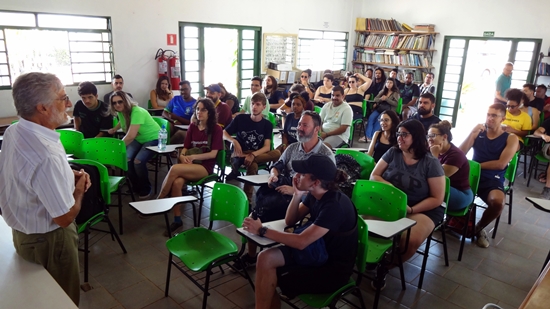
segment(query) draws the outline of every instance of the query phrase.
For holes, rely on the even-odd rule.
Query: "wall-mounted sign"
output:
[[[484,31],[483,33],[483,37],[494,37],[495,33],[494,31]]]
[[[177,45],[177,35],[175,34],[167,34],[167,45]]]

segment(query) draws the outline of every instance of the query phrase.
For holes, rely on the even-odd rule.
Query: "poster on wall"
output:
[[[296,67],[298,34],[287,34],[263,33],[262,64],[262,72],[265,72],[270,62],[281,64],[285,63],[291,65],[293,69]]]

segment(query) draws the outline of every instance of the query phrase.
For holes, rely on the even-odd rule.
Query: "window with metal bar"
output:
[[[336,70],[345,70],[346,64],[348,37],[348,32],[323,31],[315,30],[306,30],[300,29],[298,36],[298,68],[303,69],[310,69],[318,71],[327,69]]]

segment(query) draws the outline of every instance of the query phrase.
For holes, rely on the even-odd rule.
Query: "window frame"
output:
[[[67,41],[71,70],[71,74],[74,81],[74,76],[80,74],[99,73],[108,74],[112,77],[115,72],[113,45],[112,24],[111,16],[103,16],[76,14],[51,13],[45,12],[13,11],[15,10],[0,10],[0,13],[11,13],[34,14],[35,22],[35,26],[14,26],[0,25],[0,31],[3,37],[0,40],[4,45],[7,63],[0,63],[8,66],[8,77],[11,85],[0,85],[0,90],[11,90],[14,81],[11,74],[10,59],[5,29],[19,30],[29,30],[62,31],[67,32]],[[106,19],[106,29],[101,29],[69,28],[51,27],[39,27],[38,15],[46,15],[69,16],[88,18],[102,18]],[[109,47],[108,51],[71,51],[70,44],[73,42],[92,42],[107,43]],[[82,64],[84,63],[110,63],[110,71],[105,70],[102,72],[85,72],[73,73],[73,64]],[[111,61],[96,62],[98,61],[83,62],[79,61],[77,62],[72,60],[72,53],[108,53]],[[101,41],[78,40],[70,39],[69,33],[99,33],[102,37]],[[97,85],[107,85],[112,81],[91,81]],[[108,41],[104,41],[102,33],[107,33],[108,37]],[[81,82],[74,82],[64,86],[75,86]],[[7,75],[1,75],[3,77]]]
[[[310,41],[323,40],[331,40],[337,42],[344,42],[344,58],[335,58],[333,53],[333,62],[330,70],[346,70],[347,66],[347,61],[349,41],[349,32],[347,31],[322,30],[307,29],[299,29],[298,34],[298,48],[296,65],[300,70],[307,69],[313,69],[306,65],[302,65],[302,60],[310,57],[302,57],[302,40]],[[315,39],[311,38],[306,38],[300,37],[300,31],[305,31],[318,32],[322,33],[322,38]],[[345,39],[339,39],[325,38],[325,33],[340,33],[345,34]],[[340,66],[340,64],[335,64],[335,60],[340,60],[343,59],[343,63],[342,63],[340,68],[334,69],[336,65]],[[327,69],[324,68],[320,70]]]

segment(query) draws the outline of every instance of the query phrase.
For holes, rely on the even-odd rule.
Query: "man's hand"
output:
[[[247,231],[256,235],[259,235],[260,228],[262,227],[262,223],[260,219],[257,219],[255,220],[250,217],[246,217],[248,218],[245,218],[243,224],[243,228]]]
[[[236,143],[233,143],[234,148],[233,152],[237,157],[241,157],[243,156],[242,149],[239,143],[238,142],[234,142]]]
[[[278,182],[278,175],[270,174],[269,178],[268,179],[268,186],[270,186],[270,188],[272,184]]]
[[[254,161],[255,157],[252,153],[250,153],[245,156],[244,164],[248,167],[253,161]]]
[[[283,185],[278,187],[274,190],[276,190],[280,193],[286,195],[292,195],[294,192],[294,188],[291,186],[287,185]]]
[[[294,193],[297,197],[301,197],[307,193],[306,191],[302,191],[298,190],[297,186],[299,181],[299,177],[300,178],[304,176],[301,174],[296,174],[292,180],[293,187]]]
[[[473,129],[471,133],[472,134],[476,136],[478,136],[480,133],[485,131],[486,129],[486,124],[477,124]]]
[[[114,130],[116,129],[112,128],[108,130],[108,132],[111,136],[112,135],[117,132]]]
[[[79,171],[73,170],[73,172],[75,179],[75,191],[79,191],[83,193],[87,191],[90,188],[91,184],[90,176],[82,169]]]
[[[430,147],[430,151],[432,155],[436,158],[438,158],[439,155],[442,149],[442,146],[440,145],[434,145]]]

